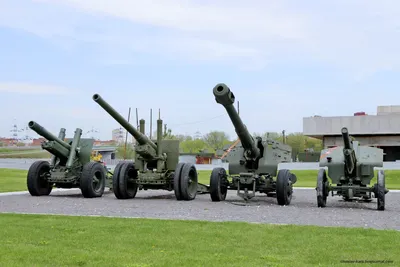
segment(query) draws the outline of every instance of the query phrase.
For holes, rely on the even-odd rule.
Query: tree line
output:
[[[177,134],[173,134],[171,129],[170,129],[165,126],[163,133],[163,138],[179,140],[181,153],[198,153],[205,150],[211,153],[214,153],[221,150],[228,145],[232,145],[238,138],[237,136],[231,137],[226,133],[222,131],[212,131],[198,138],[187,135]],[[253,133],[253,136],[260,136],[264,138],[268,138],[285,143],[292,147],[292,154],[296,155],[303,152],[308,151],[320,152],[322,148],[322,140],[317,139],[305,136],[301,133],[292,133],[286,134],[274,132],[266,132],[264,133]],[[127,158],[133,156],[133,148],[131,144],[127,144],[126,150],[124,145],[119,146],[117,150],[117,158],[124,158],[124,152]],[[156,137],[157,133],[155,132],[152,139]]]

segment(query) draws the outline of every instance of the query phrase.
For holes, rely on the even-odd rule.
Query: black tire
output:
[[[377,202],[377,210],[379,210],[381,211],[385,210],[385,175],[383,170],[379,170],[378,172],[376,192]]]
[[[80,187],[82,194],[84,198],[91,198],[100,197],[104,194],[106,178],[106,173],[104,167],[101,163],[97,162],[87,162],[83,167],[80,182]]]
[[[317,184],[316,188],[317,194],[317,203],[318,207],[322,207],[320,208],[326,207],[327,198],[328,194],[327,189],[327,179],[326,170],[324,169],[320,169],[318,173],[317,180]]]
[[[137,170],[136,170],[133,162],[125,162],[121,167],[119,174],[118,183],[119,181],[119,189],[120,199],[131,199],[135,197],[137,193],[138,189],[137,178],[138,178],[138,174]],[[133,182],[132,179],[136,179]]]
[[[176,198],[178,201],[183,199],[182,196],[180,184],[181,172],[183,167],[185,163],[178,163],[175,170],[174,175],[174,191]]]
[[[283,169],[278,172],[276,184],[276,194],[277,200],[279,205],[289,205],[291,201],[293,192],[291,180],[292,175],[289,170],[285,169]]]
[[[182,170],[180,174],[180,187],[182,200],[186,200],[187,201],[195,199],[195,198],[197,194],[198,180],[198,176],[197,171],[194,164],[188,163],[184,163]]]
[[[210,192],[211,200],[214,202],[224,201],[226,198],[228,189],[227,180],[227,174],[225,169],[221,167],[219,167],[213,169],[211,174],[210,177]]]
[[[122,199],[119,189],[119,181],[120,171],[122,166],[125,162],[126,161],[122,161],[117,164],[114,170],[112,177],[112,182],[113,192],[116,198],[118,199]]]
[[[49,162],[45,161],[35,161],[30,167],[27,174],[27,186],[28,190],[32,197],[33,196],[37,196],[48,195],[52,192],[53,184],[48,182],[44,177],[43,179],[43,175],[50,172],[50,166]]]

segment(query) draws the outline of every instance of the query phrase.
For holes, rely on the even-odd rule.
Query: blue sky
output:
[[[220,82],[226,82],[240,102],[240,114],[251,132],[281,131],[302,132],[302,117],[317,115],[327,116],[350,115],[360,110],[375,115],[377,105],[399,105],[400,63],[400,5],[399,1],[341,0],[328,2],[305,0],[299,2],[282,0],[278,1],[248,0],[244,1],[166,0],[139,1],[71,0],[2,0],[0,4],[0,87],[1,101],[0,136],[10,137],[13,124],[23,127],[32,119],[57,134],[63,126],[71,136],[77,126],[87,132],[94,127],[97,131],[95,138],[111,139],[111,130],[120,126],[90,98],[97,92],[126,117],[130,106],[133,110],[131,120],[135,120],[135,107],[139,112],[139,118],[145,118],[149,124],[150,107],[155,115],[160,107],[163,121],[176,133],[193,135],[197,130],[203,134],[213,130],[225,130],[234,140],[235,132],[223,107],[215,102],[212,92],[213,87]]]

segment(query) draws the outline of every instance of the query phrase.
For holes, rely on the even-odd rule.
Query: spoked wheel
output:
[[[317,194],[317,203],[318,207],[322,207],[320,208],[326,207],[327,198],[328,194],[328,187],[327,189],[328,182],[327,178],[326,171],[325,169],[320,169],[318,173],[317,180],[317,184],[316,188]]]
[[[137,170],[136,170],[133,162],[125,162],[121,167],[119,172],[118,181],[119,193],[120,199],[130,199],[135,197],[137,193],[138,188],[138,184],[137,182],[138,178],[138,174]]]
[[[376,192],[377,202],[377,209],[382,211],[385,210],[385,175],[383,170],[379,170],[377,180]]]
[[[291,201],[292,197],[293,190],[291,178],[292,178],[292,175],[289,170],[285,169],[283,169],[278,172],[276,184],[276,192],[277,200],[279,205],[289,205]]]
[[[228,187],[228,183],[226,171],[224,168],[220,167],[213,169],[210,178],[210,195],[213,202],[217,202],[225,200],[227,195]]]
[[[27,178],[27,184],[28,190],[32,197],[33,196],[37,196],[48,195],[50,194],[52,190],[53,184],[48,182],[45,176],[50,172],[50,166],[49,162],[45,161],[35,161],[30,167],[28,171]]]
[[[197,194],[198,180],[198,176],[197,171],[194,164],[188,163],[184,163],[184,164],[181,171],[179,181],[180,179],[180,191],[182,200],[194,200]]]
[[[105,189],[106,177],[107,175],[103,165],[98,162],[89,162],[84,165],[80,181],[80,187],[82,194],[85,198],[90,198],[101,197],[103,194]]]

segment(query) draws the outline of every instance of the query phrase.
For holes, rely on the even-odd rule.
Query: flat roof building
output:
[[[368,115],[363,112],[354,113],[353,116],[342,116],[326,117],[316,116],[303,118],[303,134],[310,137],[321,139],[325,148],[343,145],[341,134],[341,127],[347,127],[351,136],[352,136],[363,145],[378,147],[382,148],[385,154],[384,161],[391,161],[400,160],[400,105],[396,106],[377,106],[377,115]]]

